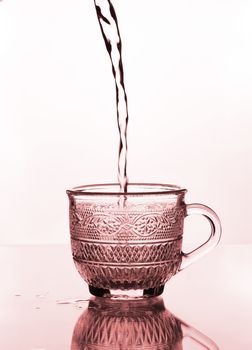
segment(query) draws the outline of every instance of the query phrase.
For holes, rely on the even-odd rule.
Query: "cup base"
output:
[[[94,287],[90,285],[89,286],[89,292],[93,295],[97,297],[102,297],[114,299],[125,300],[143,299],[151,297],[156,297],[162,294],[162,293],[164,289],[164,285],[159,286],[155,288],[144,289],[132,290],[122,290],[118,289],[116,290],[112,290]]]

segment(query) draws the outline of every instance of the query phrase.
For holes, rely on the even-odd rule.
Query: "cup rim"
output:
[[[107,183],[103,184],[94,184],[78,186],[67,190],[66,193],[71,196],[125,196],[129,197],[138,196],[164,195],[172,194],[177,195],[181,193],[185,193],[188,191],[184,188],[176,185],[169,184],[151,183],[128,183],[128,192],[120,192],[119,185],[118,183]],[[131,191],[130,187],[143,188],[143,190]],[[109,191],[109,187],[111,189],[118,189],[114,191]]]

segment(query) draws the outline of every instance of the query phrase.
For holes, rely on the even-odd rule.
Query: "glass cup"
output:
[[[221,224],[215,212],[207,206],[200,204],[185,204],[184,198],[187,190],[174,185],[156,184],[129,184],[127,193],[120,193],[118,184],[107,184],[103,185],[92,185],[76,187],[67,191],[70,204],[70,227],[72,254],[75,265],[81,276],[88,283],[90,293],[96,296],[122,298],[133,298],[157,296],[162,293],[166,282],[174,275],[208,252],[218,244],[221,236]],[[183,230],[185,217],[192,214],[202,215],[210,222],[210,235],[206,242],[187,254],[182,251]]]
[[[148,300],[119,300],[94,298],[90,301],[87,309],[82,313],[75,326],[72,338],[71,350],[83,350],[87,349],[106,350],[134,350],[138,349],[145,350],[180,350],[187,349],[186,342],[190,344],[190,349],[215,350],[219,349],[215,342],[208,337],[175,316],[167,309],[166,309],[162,298],[159,297]]]

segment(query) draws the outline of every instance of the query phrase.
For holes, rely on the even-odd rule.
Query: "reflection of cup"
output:
[[[89,302],[89,307],[83,313],[77,322],[73,333],[71,350],[108,350],[131,350],[135,349],[152,350],[183,350],[183,337],[189,337],[200,346],[199,348],[211,350],[219,350],[214,342],[204,335],[195,329],[181,321],[168,311],[164,306],[162,298],[155,298],[148,300],[119,300],[95,298]]]
[[[123,297],[156,296],[162,293],[165,283],[180,270],[189,265],[196,259],[217,245],[221,234],[221,226],[217,215],[209,208],[200,204],[192,204],[186,205],[184,201],[186,190],[173,185],[145,184],[129,184],[127,193],[121,194],[117,185],[94,185],[78,187],[67,191],[70,203],[70,228],[73,259],[80,274],[89,285],[90,292],[97,296],[110,296],[119,295]],[[184,218],[192,214],[200,214],[207,218],[211,227],[211,233],[208,240],[190,253],[182,253],[182,242]]]

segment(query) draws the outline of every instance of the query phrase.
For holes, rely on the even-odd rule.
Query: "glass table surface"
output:
[[[0,246],[1,287],[0,292],[0,350],[62,350],[66,349],[79,350],[151,349],[182,350],[218,349],[225,350],[252,350],[252,245],[221,246],[169,280],[161,297],[140,301],[114,301],[92,297],[89,293],[87,284],[81,279],[73,263],[69,245],[39,245],[37,246]]]

